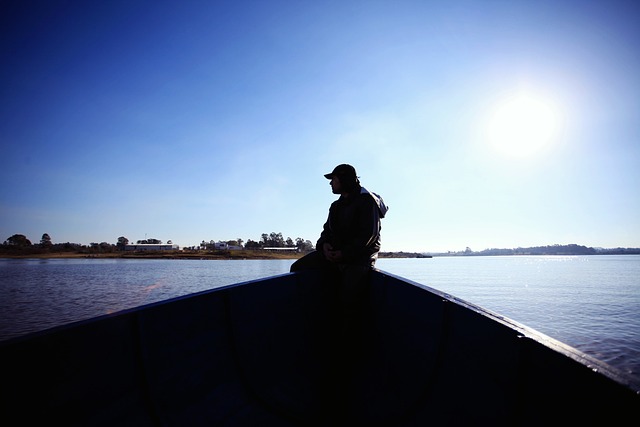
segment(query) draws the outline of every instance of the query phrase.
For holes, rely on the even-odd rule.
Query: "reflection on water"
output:
[[[292,260],[173,260],[67,259],[28,260],[0,259],[0,340],[71,322],[111,313],[171,298],[218,287],[288,272]]]

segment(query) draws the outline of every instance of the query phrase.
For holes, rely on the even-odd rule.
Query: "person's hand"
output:
[[[327,243],[326,243],[324,244],[323,245],[323,252],[326,259],[331,262],[339,262],[341,261],[343,257],[342,252],[341,250],[334,250],[331,244]]]
[[[329,260],[332,262],[341,262],[343,259],[343,255],[341,250],[333,250],[331,251],[330,252],[330,256]]]
[[[333,248],[331,244],[329,243],[324,243],[322,248],[324,257],[328,260],[330,260],[331,255],[330,254],[333,250]]]

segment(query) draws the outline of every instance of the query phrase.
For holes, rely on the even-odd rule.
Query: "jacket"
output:
[[[380,232],[381,228],[381,220],[389,209],[379,195],[360,187],[360,191],[354,195],[342,196],[331,204],[327,221],[323,226],[323,230],[315,246],[320,252],[324,243],[330,243],[334,249],[341,250],[344,258],[344,263],[355,264],[374,264],[381,246]]]

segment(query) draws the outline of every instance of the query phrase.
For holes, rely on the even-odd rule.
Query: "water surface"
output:
[[[640,366],[640,255],[606,256],[516,256],[494,257],[437,257],[429,259],[379,259],[378,268],[437,289],[500,314],[564,342],[639,378]],[[293,260],[154,260],[110,259],[0,259],[0,340],[63,324],[221,286],[287,273]]]

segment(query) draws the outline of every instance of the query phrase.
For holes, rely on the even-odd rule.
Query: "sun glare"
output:
[[[542,97],[523,92],[509,98],[497,106],[491,115],[487,125],[487,131],[489,142],[493,148],[502,154],[512,157],[528,157],[540,151],[555,141],[558,135],[560,120],[559,112],[553,102]]]

